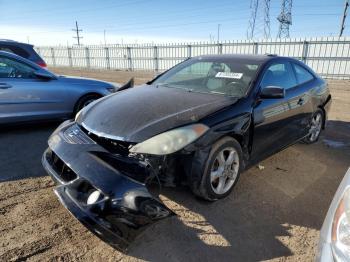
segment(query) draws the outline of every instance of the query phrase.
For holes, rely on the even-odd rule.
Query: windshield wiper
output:
[[[167,83],[160,83],[156,85],[158,86],[172,88],[174,88],[188,91],[190,89],[182,86],[180,86],[176,85]]]
[[[214,91],[210,91],[210,93],[218,94],[223,95],[225,95],[225,93]]]
[[[160,83],[156,84],[156,86],[168,86],[170,84],[166,83]]]

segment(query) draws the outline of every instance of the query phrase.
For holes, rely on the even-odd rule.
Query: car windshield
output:
[[[260,64],[258,63],[252,63],[246,60],[233,58],[229,59],[207,59],[195,58],[184,62],[176,66],[165,73],[155,80],[152,84],[163,86],[170,88],[178,88],[194,92],[206,93],[240,97],[245,96],[247,92],[251,82],[255,77]]]

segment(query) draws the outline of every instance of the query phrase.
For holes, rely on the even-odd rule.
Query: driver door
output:
[[[34,73],[36,69],[21,61],[10,58],[4,56],[0,56],[0,123],[18,122],[30,120],[35,120],[46,119],[48,115],[53,115],[60,111],[59,107],[62,102],[62,90],[60,93],[55,87],[54,80],[46,80],[37,78]]]
[[[297,85],[297,81],[291,64],[287,61],[283,61],[279,62],[275,62],[267,67],[260,83],[260,90],[268,86],[278,86],[285,89],[285,98],[257,98],[257,102],[253,112],[254,120],[254,131],[252,153],[252,159],[259,161],[293,143],[300,137],[300,131],[297,123],[299,118],[302,113],[297,106],[293,105],[297,103],[298,99],[293,91]]]

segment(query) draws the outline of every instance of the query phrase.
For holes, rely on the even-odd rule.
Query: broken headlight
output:
[[[348,187],[339,203],[336,211],[334,217],[332,227],[332,241],[333,251],[338,261],[343,261],[343,259],[347,260],[350,256],[350,189]]]
[[[130,149],[130,152],[134,153],[138,153],[158,155],[165,155],[173,153],[183,148],[191,143],[197,139],[205,133],[209,129],[206,125],[200,124],[193,124],[168,131],[155,136],[143,142],[137,144]]]

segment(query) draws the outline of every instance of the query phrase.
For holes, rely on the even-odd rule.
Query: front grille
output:
[[[78,125],[75,124],[70,127],[66,129],[63,133],[64,139],[65,141],[71,144],[94,144],[95,142],[80,129]]]
[[[62,181],[67,182],[69,182],[77,178],[77,175],[53,152],[51,154],[51,160],[52,166],[56,173]]]
[[[79,126],[80,129],[91,139],[111,153],[114,154],[118,154],[123,156],[127,156],[129,153],[129,149],[132,144],[133,143],[118,140],[114,140],[98,136],[84,128],[83,126]]]

